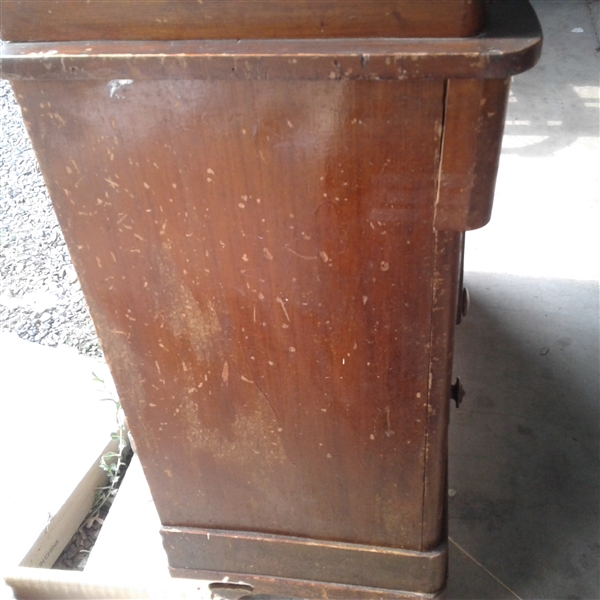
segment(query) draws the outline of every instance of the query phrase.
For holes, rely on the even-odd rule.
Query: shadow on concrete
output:
[[[472,298],[471,311],[457,332],[455,369],[463,381],[468,394],[460,410],[451,411],[449,498],[450,537],[521,598],[564,598],[570,600],[599,598],[600,467],[598,449],[600,417],[599,412],[598,285],[594,282],[530,279],[504,275],[468,273],[464,276]],[[454,547],[451,556],[449,600],[513,597],[511,593]]]

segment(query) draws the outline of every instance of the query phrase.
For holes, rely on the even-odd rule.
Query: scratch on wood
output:
[[[386,414],[386,418],[387,428],[385,432],[386,436],[389,437],[393,436],[395,433],[395,431],[391,429],[391,421],[390,414],[391,410],[390,406],[386,406],[385,408]]]
[[[225,361],[223,366],[222,375],[222,381],[223,385],[228,385],[229,375],[229,368],[228,361]]]
[[[285,249],[296,256],[305,260],[317,260],[317,256],[311,256],[303,255],[295,251],[286,245]]]
[[[104,180],[110,184],[113,189],[120,187],[119,184],[113,181],[109,178],[104,178]]]
[[[277,297],[276,300],[281,306],[286,318],[288,322],[290,322],[290,318],[288,313],[285,307],[284,301],[279,297]]]

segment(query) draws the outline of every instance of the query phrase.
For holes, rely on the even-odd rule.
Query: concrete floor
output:
[[[450,571],[448,599],[600,599],[600,535],[599,292],[600,233],[598,214],[600,161],[598,0],[542,0],[534,3],[545,33],[544,55],[536,69],[514,78],[493,218],[489,226],[468,235],[465,282],[471,293],[471,310],[456,334],[456,370],[468,391],[463,406],[451,412],[449,489]],[[156,525],[140,470],[136,468],[114,514],[115,544],[131,543],[127,568],[130,573],[160,570],[164,557],[158,535],[132,533],[138,521]],[[114,564],[110,516],[87,565],[91,572],[104,573],[109,560]],[[36,451],[36,437],[17,428],[2,427],[2,456],[17,448]],[[48,400],[61,396],[61,380],[47,373],[42,392]],[[34,471],[11,473],[11,505],[20,480],[32,480]],[[18,371],[3,360],[0,392],[6,391],[7,373],[16,378]],[[24,390],[31,387],[32,362],[22,361],[28,368],[20,371]],[[89,376],[89,366],[71,359],[68,370]],[[3,537],[9,526],[3,503],[0,525]],[[57,413],[57,432],[70,429]],[[6,413],[7,395],[2,393],[2,423]],[[4,357],[14,354],[2,338]],[[129,521],[132,532],[123,531]]]

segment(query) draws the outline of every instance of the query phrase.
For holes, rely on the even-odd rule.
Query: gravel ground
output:
[[[0,122],[2,129],[0,145],[0,331],[16,332],[22,339],[50,346],[65,345],[75,347],[81,354],[101,358],[102,352],[74,269],[17,105],[8,82],[0,80]]]

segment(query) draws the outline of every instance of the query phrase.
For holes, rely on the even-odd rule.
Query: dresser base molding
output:
[[[443,544],[428,553],[393,548],[314,540],[286,536],[192,528],[163,527],[161,531],[164,545],[168,555],[171,575],[178,577],[224,580],[233,587],[239,581],[253,588],[253,593],[277,593],[286,595],[295,594],[305,598],[387,599],[440,598],[446,582],[447,568],[447,545]]]

